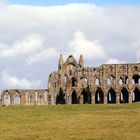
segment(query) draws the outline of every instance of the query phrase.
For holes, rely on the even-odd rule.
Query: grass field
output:
[[[134,104],[108,105],[68,105],[46,106],[23,106],[19,107],[14,106],[8,107],[0,107],[0,140],[97,140],[140,140],[140,103],[136,103]]]

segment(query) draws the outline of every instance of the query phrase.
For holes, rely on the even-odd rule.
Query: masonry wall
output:
[[[62,56],[61,54],[59,61],[58,67],[58,71],[54,72],[49,75],[48,85],[49,93],[51,96],[51,104],[77,104],[79,103],[84,104],[89,103],[87,104],[93,103],[91,104],[105,103],[103,104],[112,103],[130,103],[140,101],[140,65],[139,63],[127,64],[106,64],[102,65],[99,67],[84,67],[83,55],[82,57],[81,55],[78,63],[72,55],[70,55],[64,63],[64,61]]]
[[[37,90],[24,90],[16,89],[13,89],[9,90],[4,90],[1,94],[0,106],[1,105],[7,105],[5,106],[12,105],[48,105],[50,103],[49,99],[48,90],[41,89]]]

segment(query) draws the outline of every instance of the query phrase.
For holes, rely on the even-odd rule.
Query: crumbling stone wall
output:
[[[3,105],[7,105],[5,106],[12,105],[48,105],[50,103],[49,99],[48,90],[41,89],[37,90],[26,90],[16,89],[12,89],[10,90],[4,90],[1,94],[1,99],[0,104]]]
[[[60,57],[58,65],[58,71],[54,72],[49,75],[48,82],[48,86],[49,94],[51,97],[51,104],[77,104],[79,103],[84,104],[97,103],[95,104],[102,103],[106,104],[109,103],[130,103],[140,101],[140,65],[139,63],[127,64],[104,64],[99,67],[84,67],[84,60],[82,55],[81,55],[78,63],[72,55],[70,55],[64,63],[63,57],[61,54]]]

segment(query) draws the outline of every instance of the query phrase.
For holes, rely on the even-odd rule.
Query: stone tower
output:
[[[83,55],[81,54],[79,59],[79,63],[80,67],[84,67],[84,62]]]
[[[58,70],[60,70],[61,69],[64,62],[63,57],[63,55],[61,54],[59,59],[58,66]]]

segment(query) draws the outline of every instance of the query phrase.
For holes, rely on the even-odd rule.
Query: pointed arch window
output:
[[[100,82],[98,78],[96,78],[95,83],[95,85],[100,85]]]

